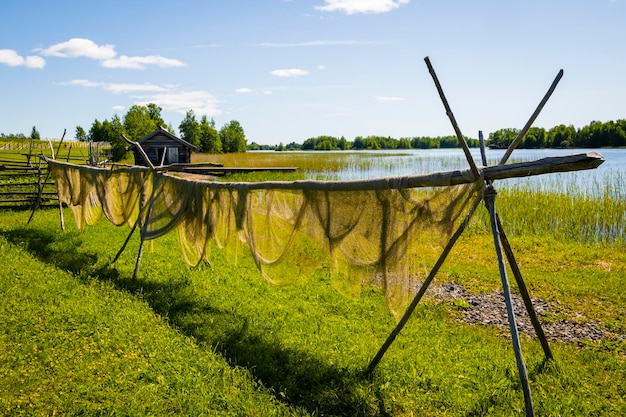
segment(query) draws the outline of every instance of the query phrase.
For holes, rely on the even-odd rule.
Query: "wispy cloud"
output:
[[[368,13],[383,13],[388,12],[397,8],[401,5],[409,3],[410,0],[341,0],[325,0],[325,6],[314,6],[318,10],[331,12],[338,11],[342,11],[347,14]]]
[[[114,45],[109,44],[103,45],[99,45],[91,40],[82,38],[73,38],[68,41],[56,44],[44,49],[36,49],[35,51],[44,56],[60,57],[65,58],[77,58],[84,57],[100,61],[101,66],[106,68],[117,69],[121,68],[128,69],[144,69],[148,66],[158,66],[163,68],[174,67],[182,67],[187,65],[176,59],[167,58],[159,55],[137,56],[118,55],[115,49]]]
[[[376,45],[388,43],[384,41],[368,41],[346,40],[326,40],[324,41],[312,41],[292,43],[274,43],[268,42],[255,44],[255,46],[266,47],[305,47],[328,46],[340,46],[363,45]]]
[[[169,91],[164,87],[148,83],[142,84],[138,84],[112,83],[107,84],[103,85],[104,90],[117,94],[125,94],[137,92],[160,92]]]
[[[294,68],[290,69],[279,69],[271,71],[271,74],[275,76],[282,77],[293,77],[304,76],[309,74],[309,71],[301,69],[297,69]]]
[[[0,64],[4,64],[13,67],[24,66],[28,68],[33,68],[40,69],[44,67],[46,63],[44,59],[38,56],[29,56],[23,57],[18,54],[15,50],[7,49],[0,49]]]
[[[99,87],[104,85],[104,83],[101,83],[83,79],[75,79],[77,80],[73,80],[66,82],[59,83],[62,85],[69,85],[87,87]]]
[[[155,65],[163,68],[172,67],[183,67],[187,65],[178,60],[166,58],[158,55],[144,56],[138,56],[130,57],[122,54],[119,58],[115,58],[104,60],[101,65],[106,68],[144,69],[148,65]]]
[[[98,82],[82,79],[77,79],[61,83],[61,85],[71,85],[92,88],[99,87],[106,91],[116,94],[124,94],[142,92],[161,92],[168,91],[168,88],[149,83],[136,84],[132,83],[106,83]]]
[[[116,94],[129,94],[129,98],[133,100],[134,104],[145,105],[149,103],[155,103],[163,109],[169,111],[184,114],[190,109],[193,109],[196,114],[205,114],[209,116],[220,115],[222,112],[218,107],[219,100],[209,92],[201,90],[190,91],[180,90],[177,85],[171,85],[161,86],[149,83],[140,84],[126,83],[105,83],[82,79],[76,79],[60,84],[63,85],[78,86],[88,88],[100,88],[108,92]],[[118,106],[121,108],[113,108],[116,110],[123,110],[124,106]]]
[[[238,88],[234,91],[237,93],[250,93],[253,91],[249,88]]]
[[[223,113],[218,107],[219,100],[207,91],[198,90],[196,91],[175,91],[137,97],[135,104],[144,105],[150,103],[154,103],[161,107],[163,110],[175,112],[181,114],[185,114],[188,110],[193,109],[196,114],[211,116],[219,115]]]
[[[408,100],[404,97],[392,96],[376,96],[376,100],[381,101],[404,101]]]

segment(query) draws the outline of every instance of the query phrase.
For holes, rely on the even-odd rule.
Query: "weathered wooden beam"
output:
[[[350,191],[396,189],[458,185],[475,182],[475,179],[470,169],[436,172],[422,175],[395,177],[390,177],[362,180],[330,181],[307,180],[288,182],[281,181],[267,182],[239,182],[235,183],[221,182],[212,182],[211,187],[217,188],[251,190],[258,189],[309,189],[327,191]],[[484,179],[492,181],[510,178],[526,177],[557,172],[565,172],[592,169],[596,168],[604,162],[602,155],[596,152],[587,152],[587,153],[556,157],[550,157],[528,162],[477,168]]]

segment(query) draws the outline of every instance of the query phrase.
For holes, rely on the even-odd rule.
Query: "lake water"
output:
[[[530,161],[553,156],[561,156],[596,151],[603,155],[605,162],[596,169],[575,172],[547,174],[531,177],[501,180],[496,183],[496,188],[527,188],[539,191],[553,191],[584,196],[607,196],[620,200],[626,200],[626,149],[540,149],[534,150],[518,149],[513,152],[508,163]],[[461,149],[441,149],[415,150],[375,151],[363,151],[355,152],[355,164],[333,174],[341,180],[424,174],[436,171],[443,171],[469,168],[465,155]],[[486,150],[488,165],[497,165],[506,150]],[[477,165],[482,165],[479,148],[470,150]],[[359,168],[356,159],[363,161],[363,157],[371,160],[368,169]]]

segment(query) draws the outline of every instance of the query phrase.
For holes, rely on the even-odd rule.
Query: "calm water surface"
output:
[[[496,188],[528,188],[538,191],[553,191],[584,196],[609,196],[616,199],[626,200],[626,149],[610,149],[549,149],[529,150],[521,149],[515,150],[509,159],[509,163],[530,161],[553,156],[561,156],[596,151],[603,155],[605,162],[597,169],[575,172],[547,174],[524,178],[501,180],[496,183]],[[427,150],[365,151],[354,152],[355,164],[335,174],[341,180],[424,174],[431,172],[469,168],[462,149],[431,149]],[[506,150],[487,150],[488,165],[497,165]],[[355,161],[364,159],[371,159],[368,169],[361,169]],[[477,165],[481,165],[480,151],[472,148],[471,152]]]

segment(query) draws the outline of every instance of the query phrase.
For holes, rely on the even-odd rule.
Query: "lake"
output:
[[[556,192],[591,197],[601,197],[606,196],[619,200],[626,200],[626,149],[603,148],[605,149],[518,149],[513,152],[508,163],[530,161],[553,156],[561,156],[596,151],[603,155],[605,162],[599,167],[593,170],[548,174],[531,177],[501,180],[495,184],[496,188],[529,188],[537,191]],[[339,172],[333,173],[316,173],[316,175],[331,175],[335,178],[345,180],[421,174],[437,171],[442,171],[469,168],[462,149],[431,149],[425,150],[413,149],[406,150],[357,151],[352,152],[355,162]],[[489,165],[496,165],[504,154],[505,150],[493,150],[488,149],[486,153]],[[477,165],[481,165],[480,150],[472,148],[471,153]],[[359,168],[364,158],[369,160],[367,169]],[[341,151],[345,156],[347,151]]]

